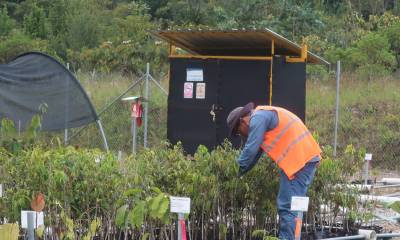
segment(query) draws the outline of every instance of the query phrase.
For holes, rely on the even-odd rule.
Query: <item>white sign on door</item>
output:
[[[184,197],[177,197],[171,196],[170,199],[170,212],[175,213],[190,213],[190,202],[191,202],[190,198]]]
[[[186,81],[190,81],[194,82],[203,81],[203,69],[192,68],[188,68],[187,71],[187,77]]]

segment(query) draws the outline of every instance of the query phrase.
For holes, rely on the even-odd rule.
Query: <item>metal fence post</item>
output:
[[[35,223],[35,216],[37,213],[30,211],[27,214],[27,218],[28,240],[34,240]]]
[[[68,133],[67,122],[65,125],[66,128],[64,130],[64,144],[65,146],[68,145]],[[69,70],[70,69],[69,64],[68,62],[66,66],[66,68]]]
[[[131,119],[132,123],[131,125],[132,129],[132,154],[135,154],[136,152],[136,146],[137,130],[136,117],[132,117]]]
[[[99,128],[103,141],[103,145],[106,151],[107,151],[108,153],[109,149],[106,136],[105,137],[105,133],[101,122],[99,118],[96,122]]]
[[[145,100],[144,119],[144,148],[147,148],[147,144],[148,126],[148,114],[149,96],[149,84],[150,70],[149,63],[146,64],[146,68],[145,87]]]
[[[337,153],[337,136],[338,130],[339,112],[339,98],[340,80],[340,76],[341,70],[340,61],[341,60],[337,61],[336,80],[336,105],[335,122],[334,139],[334,143],[333,156],[336,157]]]

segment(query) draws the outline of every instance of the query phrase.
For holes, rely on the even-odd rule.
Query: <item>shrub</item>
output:
[[[26,35],[19,32],[15,32],[5,39],[0,41],[0,63],[5,63],[11,60],[17,56],[25,52],[30,51],[37,51],[46,52],[55,57],[55,53],[50,49],[46,40],[34,40]]]
[[[7,36],[11,31],[13,27],[13,23],[11,18],[9,17],[8,12],[6,5],[4,5],[3,8],[0,9],[0,37]]]

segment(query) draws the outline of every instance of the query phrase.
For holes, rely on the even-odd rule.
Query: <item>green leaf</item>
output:
[[[90,235],[93,236],[101,224],[101,222],[99,218],[97,218],[93,220],[90,225],[89,232],[90,230]]]
[[[158,218],[161,219],[166,215],[168,214],[169,208],[169,198],[164,195],[161,201],[158,211]]]
[[[119,208],[118,209],[116,215],[116,219],[115,221],[117,226],[121,227],[125,226],[125,219],[127,211],[128,205],[124,205]]]
[[[124,192],[124,196],[129,197],[135,197],[140,195],[143,191],[142,189],[135,188],[133,189],[128,189],[128,190]]]
[[[398,201],[394,202],[394,203],[390,205],[390,208],[399,213],[400,213],[400,201]]]
[[[156,187],[151,187],[151,190],[154,191],[154,192],[159,194],[163,192],[158,188]]]
[[[145,233],[142,237],[141,240],[147,240],[149,238],[150,234],[149,233]]]
[[[146,208],[145,210],[146,204],[146,202],[144,201],[138,201],[134,207],[130,212],[128,217],[130,221],[131,224],[138,228],[144,223],[144,219]]]

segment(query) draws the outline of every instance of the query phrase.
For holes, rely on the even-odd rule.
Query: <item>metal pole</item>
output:
[[[149,63],[146,64],[146,68],[145,87],[145,100],[144,123],[144,148],[147,148],[147,140],[148,122],[148,114],[149,96],[149,82],[150,70]]]
[[[382,234],[378,234],[376,235],[378,239],[385,238],[400,237],[400,233],[380,233]]]
[[[21,120],[18,120],[18,137],[20,137],[21,133]]]
[[[109,151],[109,149],[106,137],[104,131],[103,127],[102,126],[101,122],[99,119],[95,122],[97,123],[100,130],[102,136],[103,142],[104,147],[107,152]]]
[[[27,220],[28,236],[28,240],[34,240],[34,233],[35,225],[34,220],[35,222],[35,217],[36,213],[31,211],[30,211],[28,212],[27,213]]]
[[[335,122],[334,141],[334,145],[333,156],[336,157],[337,153],[337,134],[338,130],[339,112],[339,98],[340,80],[340,75],[341,69],[340,65],[340,61],[341,60],[337,61],[336,80],[336,107]]]
[[[365,160],[365,185],[369,184],[368,183],[369,171],[369,161],[367,160]]]
[[[328,238],[326,239],[333,240],[344,240],[359,239],[366,239],[365,235],[355,235],[351,236],[338,237],[332,238]]]
[[[182,240],[182,233],[183,235],[182,231],[181,220],[184,220],[184,214],[182,213],[178,213],[178,238],[176,239],[181,240]]]
[[[67,145],[68,139],[68,129],[65,129],[64,132],[64,145]]]
[[[67,123],[67,119],[66,122],[64,132],[64,145],[66,146],[68,142],[68,132]],[[69,69],[69,64],[68,62],[66,66],[69,71],[70,67]],[[68,85],[69,87],[69,84]]]
[[[132,117],[131,120],[132,118],[132,154],[135,154],[136,152],[136,139],[137,133],[136,129],[137,131],[136,121],[136,117]]]

